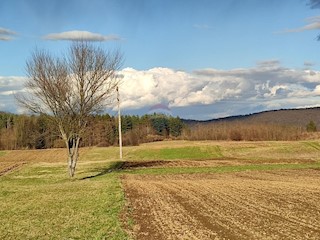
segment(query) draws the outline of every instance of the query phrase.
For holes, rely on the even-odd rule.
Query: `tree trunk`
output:
[[[79,157],[79,147],[80,137],[76,136],[69,138],[66,142],[67,147],[68,151],[68,168],[69,176],[72,177],[74,176],[77,162]]]

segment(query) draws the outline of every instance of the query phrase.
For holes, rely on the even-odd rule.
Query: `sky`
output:
[[[320,0],[63,0],[0,0],[0,111],[18,113],[24,111],[17,106],[13,94],[25,91],[24,84],[26,80],[26,63],[35,49],[44,49],[56,55],[64,53],[72,41],[82,39],[89,41],[108,50],[120,49],[124,56],[124,63],[119,73],[124,76],[120,87],[122,113],[127,114],[147,114],[152,106],[161,104],[169,108],[173,115],[188,119],[202,120],[278,109],[312,107],[320,106],[320,42],[317,38],[320,34]],[[115,106],[106,106],[106,112],[116,115]]]

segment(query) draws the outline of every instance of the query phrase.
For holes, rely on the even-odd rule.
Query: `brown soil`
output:
[[[249,163],[245,161],[231,160],[219,160],[216,159],[212,160],[186,160],[166,161],[162,160],[148,161],[127,161],[122,164],[121,169],[127,169],[146,168],[155,168],[186,167],[213,167],[231,165],[242,165],[247,164]]]
[[[135,239],[320,239],[320,170],[288,170],[284,171],[244,172],[239,173],[209,174],[153,175],[123,175],[122,182],[128,202],[127,211],[134,224],[131,228],[131,233]]]
[[[159,168],[182,167],[208,167],[229,166],[233,166],[253,164],[271,164],[278,163],[276,164],[295,163],[315,163],[315,160],[285,159],[274,159],[276,160],[271,159],[259,160],[260,161],[241,159],[242,160],[236,159],[227,158],[223,159],[199,160],[177,160],[171,161],[165,160],[143,161],[126,161],[121,165],[120,169],[127,169],[150,168]]]
[[[11,163],[0,163],[0,176],[4,175],[5,174],[13,171],[16,170],[25,164],[27,163],[21,162],[20,162],[15,164]]]

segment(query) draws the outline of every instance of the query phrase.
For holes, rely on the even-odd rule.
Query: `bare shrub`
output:
[[[230,131],[229,138],[234,141],[239,141],[243,140],[242,135],[240,131],[236,130],[235,131],[234,129]]]

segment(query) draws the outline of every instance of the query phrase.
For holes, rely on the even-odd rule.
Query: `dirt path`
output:
[[[149,175],[124,175],[122,181],[128,202],[129,202],[128,211],[135,224],[132,231],[134,238],[139,239],[320,239],[320,170],[289,170],[287,171],[249,172],[218,174],[174,175],[153,176]]]

